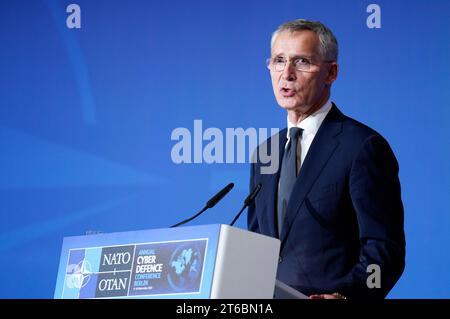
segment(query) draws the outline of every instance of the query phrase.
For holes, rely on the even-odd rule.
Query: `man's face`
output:
[[[320,43],[318,37],[313,31],[306,30],[292,32],[288,31],[283,31],[278,34],[272,47],[271,58],[272,61],[288,61],[285,66],[283,71],[276,71],[275,67],[271,66],[270,71],[274,93],[278,104],[284,109],[301,113],[305,113],[320,106],[325,103],[329,95],[329,89],[331,84],[335,79],[337,75],[337,65],[335,62],[329,63],[324,62],[319,50]],[[298,64],[312,63],[308,71],[298,71],[294,63],[296,60]]]

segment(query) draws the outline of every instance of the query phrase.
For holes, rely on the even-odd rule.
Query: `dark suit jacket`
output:
[[[303,163],[288,204],[286,217],[281,234],[277,233],[276,203],[280,168],[275,174],[261,174],[260,166],[266,166],[258,160],[251,165],[250,190],[260,182],[263,188],[248,211],[248,226],[249,230],[281,239],[281,247],[277,275],[278,279],[306,294],[338,292],[350,298],[384,298],[400,277],[404,269],[405,251],[404,220],[397,161],[387,141],[379,134],[370,128],[342,114],[334,104],[317,132]],[[366,267],[371,264],[377,264],[381,271],[381,288],[368,288],[366,281],[370,274]],[[286,129],[279,132],[279,152],[280,166],[286,140]],[[270,138],[267,142],[270,149]]]

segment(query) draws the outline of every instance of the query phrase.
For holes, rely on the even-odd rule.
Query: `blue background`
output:
[[[195,213],[211,195],[230,181],[237,185],[223,201],[191,224],[230,223],[248,192],[248,164],[174,164],[171,159],[171,132],[178,127],[193,129],[193,120],[202,119],[204,128],[284,128],[286,119],[284,111],[276,104],[265,62],[270,53],[270,35],[280,23],[298,18],[320,20],[332,29],[340,44],[340,74],[332,89],[332,99],[344,113],[373,127],[388,139],[399,161],[407,243],[407,262],[404,274],[390,294],[391,298],[441,298],[450,296],[450,231],[450,146],[450,61],[449,1],[375,1],[381,8],[382,29],[369,29],[366,25],[368,0],[271,1],[193,1],[179,0],[157,1],[119,0],[73,1],[81,6],[81,29],[68,29],[66,8],[72,1],[21,1],[3,0],[0,6],[0,298],[51,298],[54,291],[63,237],[84,234],[88,231],[114,232],[167,227]],[[246,228],[244,215],[238,222],[239,227]]]

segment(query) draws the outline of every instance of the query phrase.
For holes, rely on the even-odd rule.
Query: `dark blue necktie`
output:
[[[285,217],[289,199],[294,185],[296,180],[298,171],[297,166],[297,148],[298,140],[302,133],[303,129],[297,127],[293,127],[289,129],[289,135],[290,139],[288,144],[284,152],[282,162],[280,176],[279,180],[278,197],[277,207],[278,225],[278,233],[281,238],[281,232]]]

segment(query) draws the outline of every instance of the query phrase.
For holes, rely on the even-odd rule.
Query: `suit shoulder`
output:
[[[371,147],[375,147],[378,149],[383,149],[387,150],[392,151],[388,141],[377,131],[363,123],[350,117],[343,115],[343,133],[340,140],[345,145],[347,145],[347,150],[354,154],[359,152],[362,148]]]
[[[278,145],[280,141],[281,140],[286,139],[287,129],[288,128],[285,128],[278,131],[278,132],[272,135],[266,139],[260,142],[255,151],[255,153],[258,149],[263,148],[268,148],[269,152],[270,150],[272,145]]]
[[[343,115],[343,132],[344,130],[343,138],[350,141],[355,144],[358,145],[365,143],[368,140],[376,140],[388,145],[390,144],[387,141],[384,136],[374,129],[359,121],[347,116]]]
[[[286,139],[287,128],[284,128],[261,142],[259,144],[256,148],[252,153],[251,159],[251,163],[257,165],[257,166],[261,165],[261,162],[266,162],[269,157],[277,156],[280,150],[281,144],[283,144]],[[261,159],[261,156],[266,157]]]
[[[344,139],[349,140],[355,143],[359,140],[362,142],[369,137],[372,136],[382,137],[382,135],[378,132],[372,128],[361,122],[342,113],[338,107],[333,103],[333,106],[326,118],[330,122],[338,123],[342,124],[342,131]]]
[[[344,119],[343,121],[344,129],[350,134],[360,137],[364,139],[370,136],[379,136],[381,137],[382,135],[374,129],[359,121],[345,115],[343,115]]]

